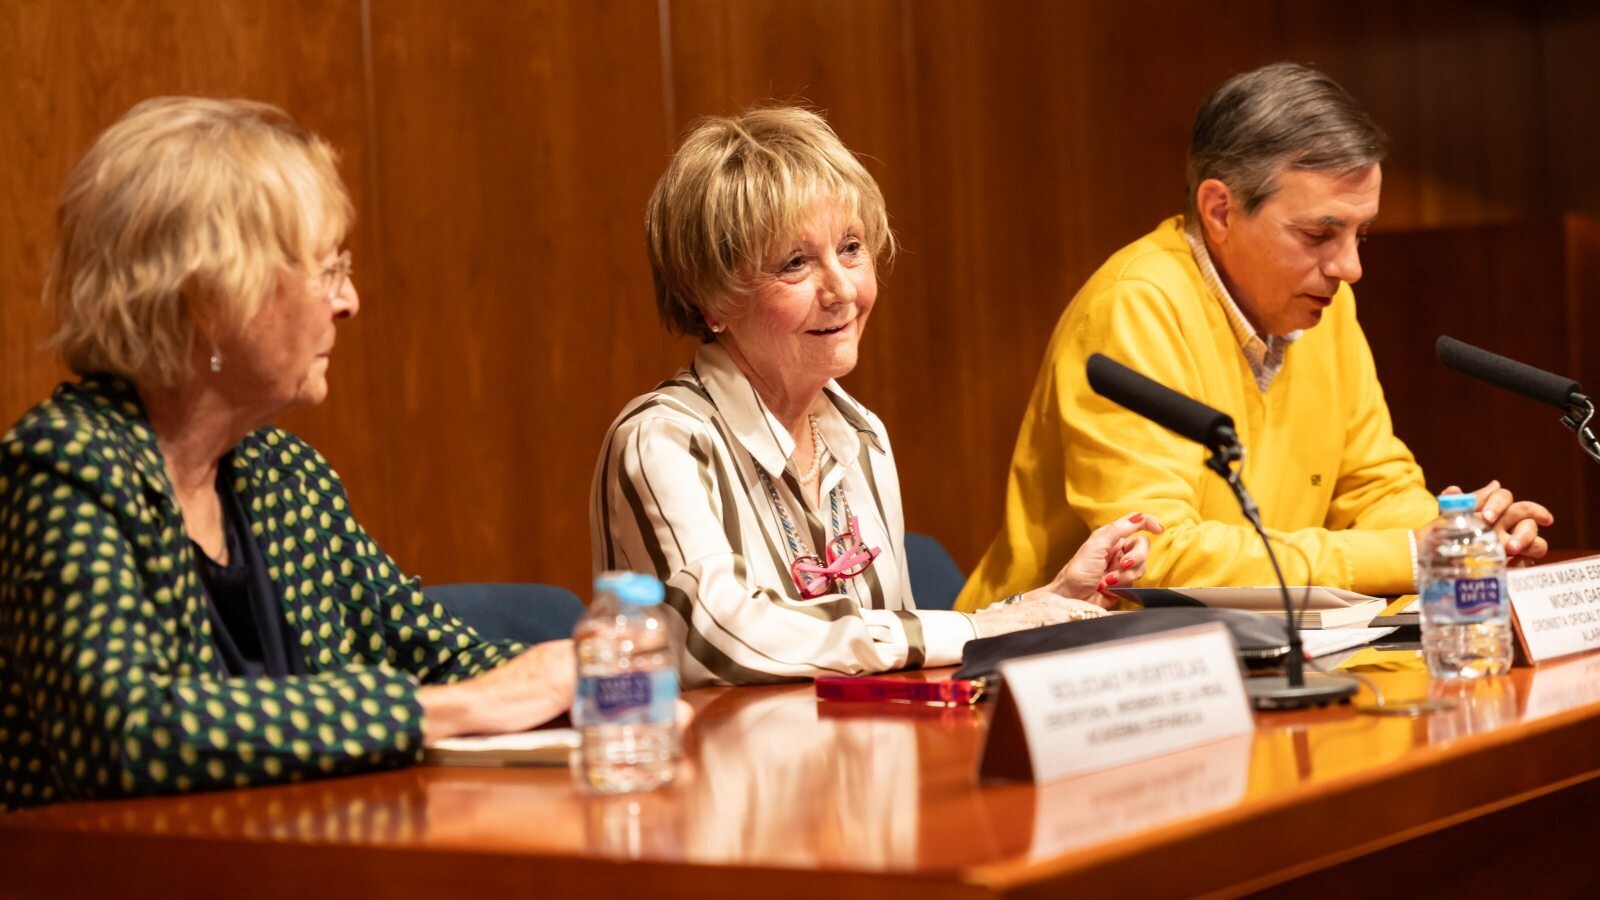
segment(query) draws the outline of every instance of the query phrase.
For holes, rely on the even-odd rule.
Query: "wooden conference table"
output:
[[[819,897],[1159,896],[1339,885],[1381,888],[1467,886],[1478,896],[1497,886],[1564,888],[1590,883],[1589,834],[1600,799],[1600,688],[1600,656],[1590,656],[1451,691],[1412,671],[1372,674],[1391,695],[1450,694],[1461,702],[1452,712],[1419,719],[1370,717],[1346,708],[1259,715],[1256,734],[1045,786],[974,784],[973,772],[989,709],[818,704],[809,685],[696,691],[685,776],[673,789],[633,797],[591,798],[574,793],[565,770],[429,767],[276,788],[52,807],[0,816],[0,894],[66,896],[554,896]]]

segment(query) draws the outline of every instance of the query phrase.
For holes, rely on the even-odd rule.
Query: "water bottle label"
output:
[[[1454,580],[1455,610],[1458,615],[1466,616],[1497,612],[1501,605],[1501,582],[1499,578],[1468,578]]]
[[[651,672],[630,672],[613,675],[580,678],[573,712],[575,724],[582,726],[605,724],[661,724],[673,722],[676,714],[675,705],[679,690],[676,672],[671,670],[658,670]]]
[[[595,702],[597,711],[606,716],[612,716],[634,708],[648,706],[651,696],[650,675],[643,673],[631,673],[595,679]]]

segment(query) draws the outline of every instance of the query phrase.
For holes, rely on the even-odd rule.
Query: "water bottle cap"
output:
[[[609,592],[625,603],[637,606],[653,606],[661,603],[664,598],[664,585],[656,578],[648,575],[630,572],[608,572],[597,577],[595,583],[596,590]]]
[[[1439,509],[1441,513],[1453,513],[1470,512],[1476,510],[1476,497],[1471,494],[1449,494],[1438,496]]]

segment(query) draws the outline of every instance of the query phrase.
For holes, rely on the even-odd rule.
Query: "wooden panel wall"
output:
[[[1550,508],[1558,523],[1552,533],[1567,547],[1593,548],[1600,540],[1596,513],[1600,511],[1600,473],[1560,423],[1560,411],[1464,377],[1434,363],[1436,337],[1443,334],[1593,385],[1600,376],[1600,348],[1584,338],[1600,302],[1600,226],[1587,217],[1573,216],[1507,224],[1391,231],[1369,246],[1365,262],[1374,273],[1361,290],[1360,315],[1375,357],[1398,435],[1409,445],[1437,488],[1453,483],[1470,490],[1498,478],[1520,496],[1536,497]]]
[[[1371,107],[1395,140],[1386,180],[1383,227],[1470,225],[1600,207],[1600,182],[1590,160],[1598,89],[1587,68],[1600,21],[1584,4],[1358,0],[1328,10],[1287,0],[1022,2],[785,0],[277,0],[6,0],[0,3],[0,327],[0,419],[10,422],[61,376],[41,346],[49,327],[36,299],[53,239],[52,202],[69,167],[96,133],[137,100],[163,92],[250,96],[280,104],[339,146],[362,220],[352,238],[363,313],[341,332],[328,403],[285,422],[319,445],[347,477],[360,517],[405,568],[430,580],[547,580],[583,590],[588,578],[587,488],[598,443],[616,409],[690,356],[692,344],[666,338],[656,323],[640,234],[643,205],[681,130],[699,114],[730,112],[760,100],[804,98],[822,108],[883,184],[904,253],[887,277],[861,368],[846,384],[887,420],[900,457],[910,527],[936,534],[970,567],[997,526],[1006,461],[1045,340],[1064,302],[1103,257],[1180,207],[1182,158],[1194,106],[1226,76],[1283,56],[1325,66]],[[1384,377],[1405,380],[1431,362],[1415,358]]]
[[[371,146],[366,139],[360,0],[286,0],[270,4],[127,0],[8,0],[0,5],[0,184],[0,418],[7,424],[44,396],[61,375],[41,346],[50,329],[39,299],[44,272],[54,241],[54,202],[70,168],[97,133],[139,101],[154,95],[183,93],[249,97],[279,104],[340,148],[352,193],[364,212],[368,206],[363,172]],[[370,251],[363,234],[356,237],[355,252]]]

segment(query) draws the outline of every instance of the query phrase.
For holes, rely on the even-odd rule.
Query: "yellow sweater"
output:
[[[1232,416],[1246,452],[1242,473],[1269,530],[1303,550],[1310,563],[1280,543],[1275,548],[1289,584],[1313,583],[1378,594],[1413,590],[1410,533],[1436,516],[1436,504],[1411,453],[1395,435],[1350,289],[1343,284],[1320,322],[1287,348],[1284,366],[1265,393],[1259,389],[1219,299],[1208,291],[1177,216],[1110,257],[1068,305],[1052,336],[1022,424],[1008,478],[1004,525],[961,595],[956,608],[971,612],[1007,595],[1045,584],[1094,528],[1134,510],[1156,515],[1167,529],[1155,539],[1143,584],[1179,586],[1266,585],[1275,581],[1267,556],[1224,481],[1204,467],[1204,449],[1093,393],[1083,370],[1090,353],[1099,352]]]

